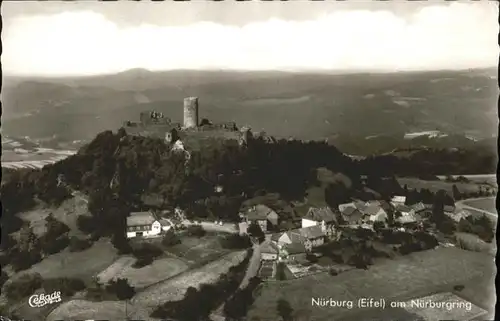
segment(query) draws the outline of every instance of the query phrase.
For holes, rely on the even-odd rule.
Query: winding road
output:
[[[497,213],[492,212],[471,206],[466,204],[467,202],[479,200],[493,200],[494,203],[495,201],[495,197],[484,197],[480,198],[473,198],[462,200],[456,202],[456,206],[461,208],[467,210],[467,209],[482,213],[486,215],[493,220],[495,224],[496,224],[498,217]]]

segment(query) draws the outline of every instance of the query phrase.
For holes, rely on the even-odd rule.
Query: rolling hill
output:
[[[278,137],[293,136],[304,139],[317,139],[347,137],[357,140],[378,136],[403,137],[405,133],[435,130],[451,134],[465,135],[479,139],[490,138],[497,133],[496,103],[498,91],[495,69],[486,69],[455,71],[405,72],[381,74],[344,74],[267,72],[211,71],[179,70],[162,72],[135,69],[116,74],[75,78],[5,78],[3,94],[3,134],[14,137],[51,138],[63,141],[90,139],[105,129],[116,129],[126,120],[137,119],[140,111],[154,109],[179,122],[182,118],[182,99],[187,96],[200,96],[200,116],[219,121],[235,121],[240,125],[249,125],[256,131],[263,130]]]

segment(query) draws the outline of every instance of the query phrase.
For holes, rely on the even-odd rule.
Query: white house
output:
[[[171,224],[168,220],[162,219],[157,219],[155,215],[149,211],[147,212],[135,212],[131,213],[127,218],[127,230],[126,232],[127,238],[142,237],[146,237],[159,236],[163,232],[170,230]]]
[[[320,208],[311,207],[307,213],[302,219],[302,228],[305,228],[318,225],[321,226],[321,229],[324,234],[331,235],[335,231],[334,226],[336,222],[336,217],[332,210],[328,207],[324,207]]]
[[[394,196],[391,200],[391,204],[395,206],[400,205],[404,205],[406,201],[406,196]]]

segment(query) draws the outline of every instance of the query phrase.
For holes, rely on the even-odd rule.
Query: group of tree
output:
[[[238,289],[231,298],[227,300],[224,304],[223,310],[226,320],[240,320],[246,317],[249,309],[254,301],[254,292],[261,283],[261,279],[257,277],[252,277],[249,281],[248,285],[242,289]]]
[[[106,284],[102,284],[99,282],[97,280],[86,289],[86,298],[90,300],[102,301],[113,300],[129,300],[134,296],[136,292],[134,287],[130,285],[127,279],[122,278],[110,279]]]
[[[236,140],[224,140],[190,151],[191,157],[187,162],[184,154],[173,151],[160,138],[129,136],[122,127],[117,133],[106,131],[99,134],[76,154],[64,160],[37,170],[25,170],[13,173],[1,186],[4,214],[9,233],[19,230],[22,224],[15,214],[33,207],[38,202],[57,205],[72,195],[70,190],[78,190],[88,195],[90,216],[81,216],[77,224],[81,230],[96,237],[105,236],[112,237],[115,245],[123,253],[130,251],[126,238],[117,234],[123,234],[126,227],[126,217],[131,211],[142,210],[152,207],[144,203],[144,196],[155,195],[162,200],[160,206],[181,207],[192,217],[219,218],[235,222],[239,220],[238,209],[244,199],[255,195],[260,191],[279,194],[285,200],[303,199],[309,186],[317,183],[316,168],[325,167],[335,172],[342,172],[352,181],[355,190],[360,186],[362,174],[369,176],[369,185],[392,193],[395,187],[393,176],[398,175],[413,175],[423,172],[445,174],[451,172],[467,172],[462,165],[474,161],[469,154],[442,150],[421,151],[408,158],[400,158],[389,155],[369,157],[363,160],[353,160],[325,142],[280,139],[272,142],[261,137],[251,140],[246,148],[241,148]],[[326,196],[331,204],[348,198],[349,190],[330,188]],[[66,240],[57,240],[61,242],[56,248],[63,247]],[[58,184],[62,174],[66,184]],[[216,190],[215,186],[222,186],[222,192]]]
[[[490,243],[493,239],[495,235],[494,226],[491,220],[484,214],[478,217],[475,217],[471,215],[461,219],[458,224],[458,230],[462,232],[474,234],[484,241]]]
[[[208,320],[210,313],[236,292],[245,274],[247,265],[253,251],[248,250],[247,255],[241,263],[231,267],[227,273],[220,276],[218,280],[212,284],[203,284],[197,289],[193,287],[189,287],[186,292],[183,299],[176,301],[171,301],[164,304],[153,311],[150,317],[159,318],[172,318],[177,320],[190,321]]]
[[[133,265],[134,268],[141,268],[150,264],[157,258],[164,253],[162,249],[152,244],[148,243],[142,243],[132,248],[132,253],[136,259],[136,261]]]

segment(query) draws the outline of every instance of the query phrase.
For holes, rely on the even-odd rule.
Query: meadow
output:
[[[253,318],[261,320],[278,320],[277,301],[282,298],[288,301],[294,310],[293,315],[295,320],[330,320],[334,318],[341,318],[353,315],[361,310],[334,307],[322,308],[311,307],[311,298],[316,297],[331,297],[337,300],[351,300],[356,301],[362,297],[384,298],[388,300],[403,300],[439,292],[449,291],[454,286],[481,277],[487,277],[493,273],[493,262],[490,257],[478,252],[470,252],[455,248],[437,248],[439,249],[414,253],[376,264],[367,270],[355,270],[347,271],[337,276],[332,276],[325,273],[288,281],[264,284],[260,289],[258,297],[248,315],[250,321]]]
[[[484,199],[469,200],[465,201],[464,204],[471,207],[475,208],[492,213],[497,213],[496,205],[495,202],[495,198],[482,198]]]

